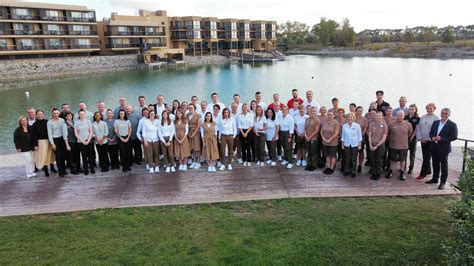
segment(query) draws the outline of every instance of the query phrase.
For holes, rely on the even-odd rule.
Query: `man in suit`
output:
[[[434,144],[432,152],[433,174],[433,178],[425,183],[430,184],[437,184],[441,169],[441,178],[440,183],[438,189],[444,189],[445,185],[448,175],[448,157],[451,150],[451,142],[457,139],[458,133],[457,125],[449,119],[451,112],[449,108],[445,108],[441,110],[441,119],[433,122],[430,132],[430,137]]]

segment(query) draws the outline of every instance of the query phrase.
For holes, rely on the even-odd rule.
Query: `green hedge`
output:
[[[470,158],[467,162],[466,171],[460,176],[458,184],[461,191],[460,201],[453,202],[450,211],[451,211],[451,215],[454,219],[453,226],[454,232],[454,236],[446,241],[443,246],[447,263],[451,265],[474,265],[474,158]]]

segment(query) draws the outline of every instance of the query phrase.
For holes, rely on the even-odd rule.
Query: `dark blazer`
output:
[[[26,133],[24,132],[22,127],[19,127],[15,130],[14,135],[14,141],[15,147],[16,149],[21,151],[22,152],[27,152],[33,150],[33,143],[31,131],[31,127],[28,127],[28,132]]]
[[[448,119],[446,123],[440,132],[439,135],[442,138],[438,142],[434,144],[435,146],[435,151],[439,152],[440,153],[450,153],[451,151],[451,142],[457,139],[458,137],[458,129],[456,124],[450,120]],[[440,120],[438,120],[433,122],[430,132],[430,138],[432,138],[438,136],[438,131],[438,127],[440,123]]]

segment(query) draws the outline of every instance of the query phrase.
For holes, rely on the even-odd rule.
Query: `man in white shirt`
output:
[[[219,97],[217,93],[215,92],[211,94],[211,100],[212,98],[210,105],[209,103],[206,110],[212,113],[213,113],[213,107],[216,103],[217,104],[220,106],[220,110],[223,110],[225,108],[225,104],[219,102]]]
[[[258,90],[255,94],[255,100],[258,106],[262,107],[263,111],[266,112],[267,108],[267,104],[262,101],[262,98],[260,90],[259,92]]]
[[[405,113],[405,117],[408,114],[407,99],[405,96],[401,96],[399,100],[399,107],[393,110],[392,115],[395,118],[398,112],[399,111],[403,111]]]
[[[316,109],[316,114],[318,115],[320,114],[319,109],[320,111],[320,104],[317,102],[313,100],[313,92],[312,90],[308,90],[306,93],[306,98],[303,103],[306,109],[309,106],[315,107]]]
[[[36,122],[36,110],[34,108],[30,107],[27,109],[27,113],[28,125],[31,126]]]
[[[138,106],[134,108],[134,113],[137,114],[141,114],[143,109],[143,108],[147,107],[146,103],[145,102],[145,96],[139,96],[138,99]],[[105,115],[104,118],[105,120]]]
[[[240,101],[240,95],[238,94],[234,94],[233,97],[233,103],[231,105],[235,103],[237,106],[237,114],[240,114],[242,111],[242,105],[243,105]]]
[[[362,134],[360,125],[354,122],[356,116],[352,113],[347,114],[347,122],[342,127],[342,131],[341,138],[342,144],[341,148],[345,153],[345,170],[344,175],[346,176],[351,175],[352,179],[356,177],[357,162],[357,158],[358,152],[361,148]]]

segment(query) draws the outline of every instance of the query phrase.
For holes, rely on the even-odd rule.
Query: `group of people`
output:
[[[427,183],[439,183],[439,189],[444,188],[448,173],[448,156],[451,150],[451,142],[457,139],[457,125],[449,119],[450,108],[441,109],[441,119],[435,114],[436,106],[433,102],[426,105],[426,114],[420,117],[416,104],[408,105],[406,97],[400,97],[398,107],[394,108],[384,100],[384,91],[376,91],[376,100],[371,103],[366,114],[362,106],[351,103],[348,110],[340,106],[338,98],[333,98],[331,108],[321,106],[313,97],[313,91],[307,90],[305,99],[300,98],[298,90],[293,89],[291,98],[285,103],[280,100],[280,95],[275,93],[270,105],[263,102],[261,92],[255,92],[255,99],[249,103],[242,103],[238,94],[234,94],[232,103],[227,107],[220,101],[218,93],[212,93],[210,102],[198,102],[198,96],[191,97],[190,102],[174,100],[171,104],[166,104],[162,95],[157,96],[156,103],[147,104],[144,96],[138,97],[138,104],[134,107],[123,97],[119,99],[119,106],[114,109],[107,109],[104,101],[99,101],[95,112],[89,111],[85,103],[80,103],[77,113],[71,112],[69,104],[64,104],[60,108],[52,108],[50,120],[46,119],[43,111],[28,108],[26,116],[20,116],[14,138],[15,148],[23,155],[27,177],[34,177],[40,168],[47,177],[53,171],[62,177],[68,174],[67,169],[73,174],[94,174],[97,160],[102,172],[122,168],[123,173],[130,171],[133,164],[140,165],[144,162],[149,173],[158,173],[162,169],[167,173],[200,168],[205,161],[209,172],[232,170],[235,162],[247,167],[254,165],[258,167],[284,165],[288,170],[299,165],[309,172],[324,167],[323,174],[333,174],[339,161],[342,173],[346,176],[356,177],[362,170],[362,165],[370,166],[371,178],[377,180],[383,175],[388,179],[394,175],[394,166],[398,165],[398,178],[405,180],[405,170],[411,175],[414,168],[417,141],[421,142],[423,161],[417,181],[433,175]]]

